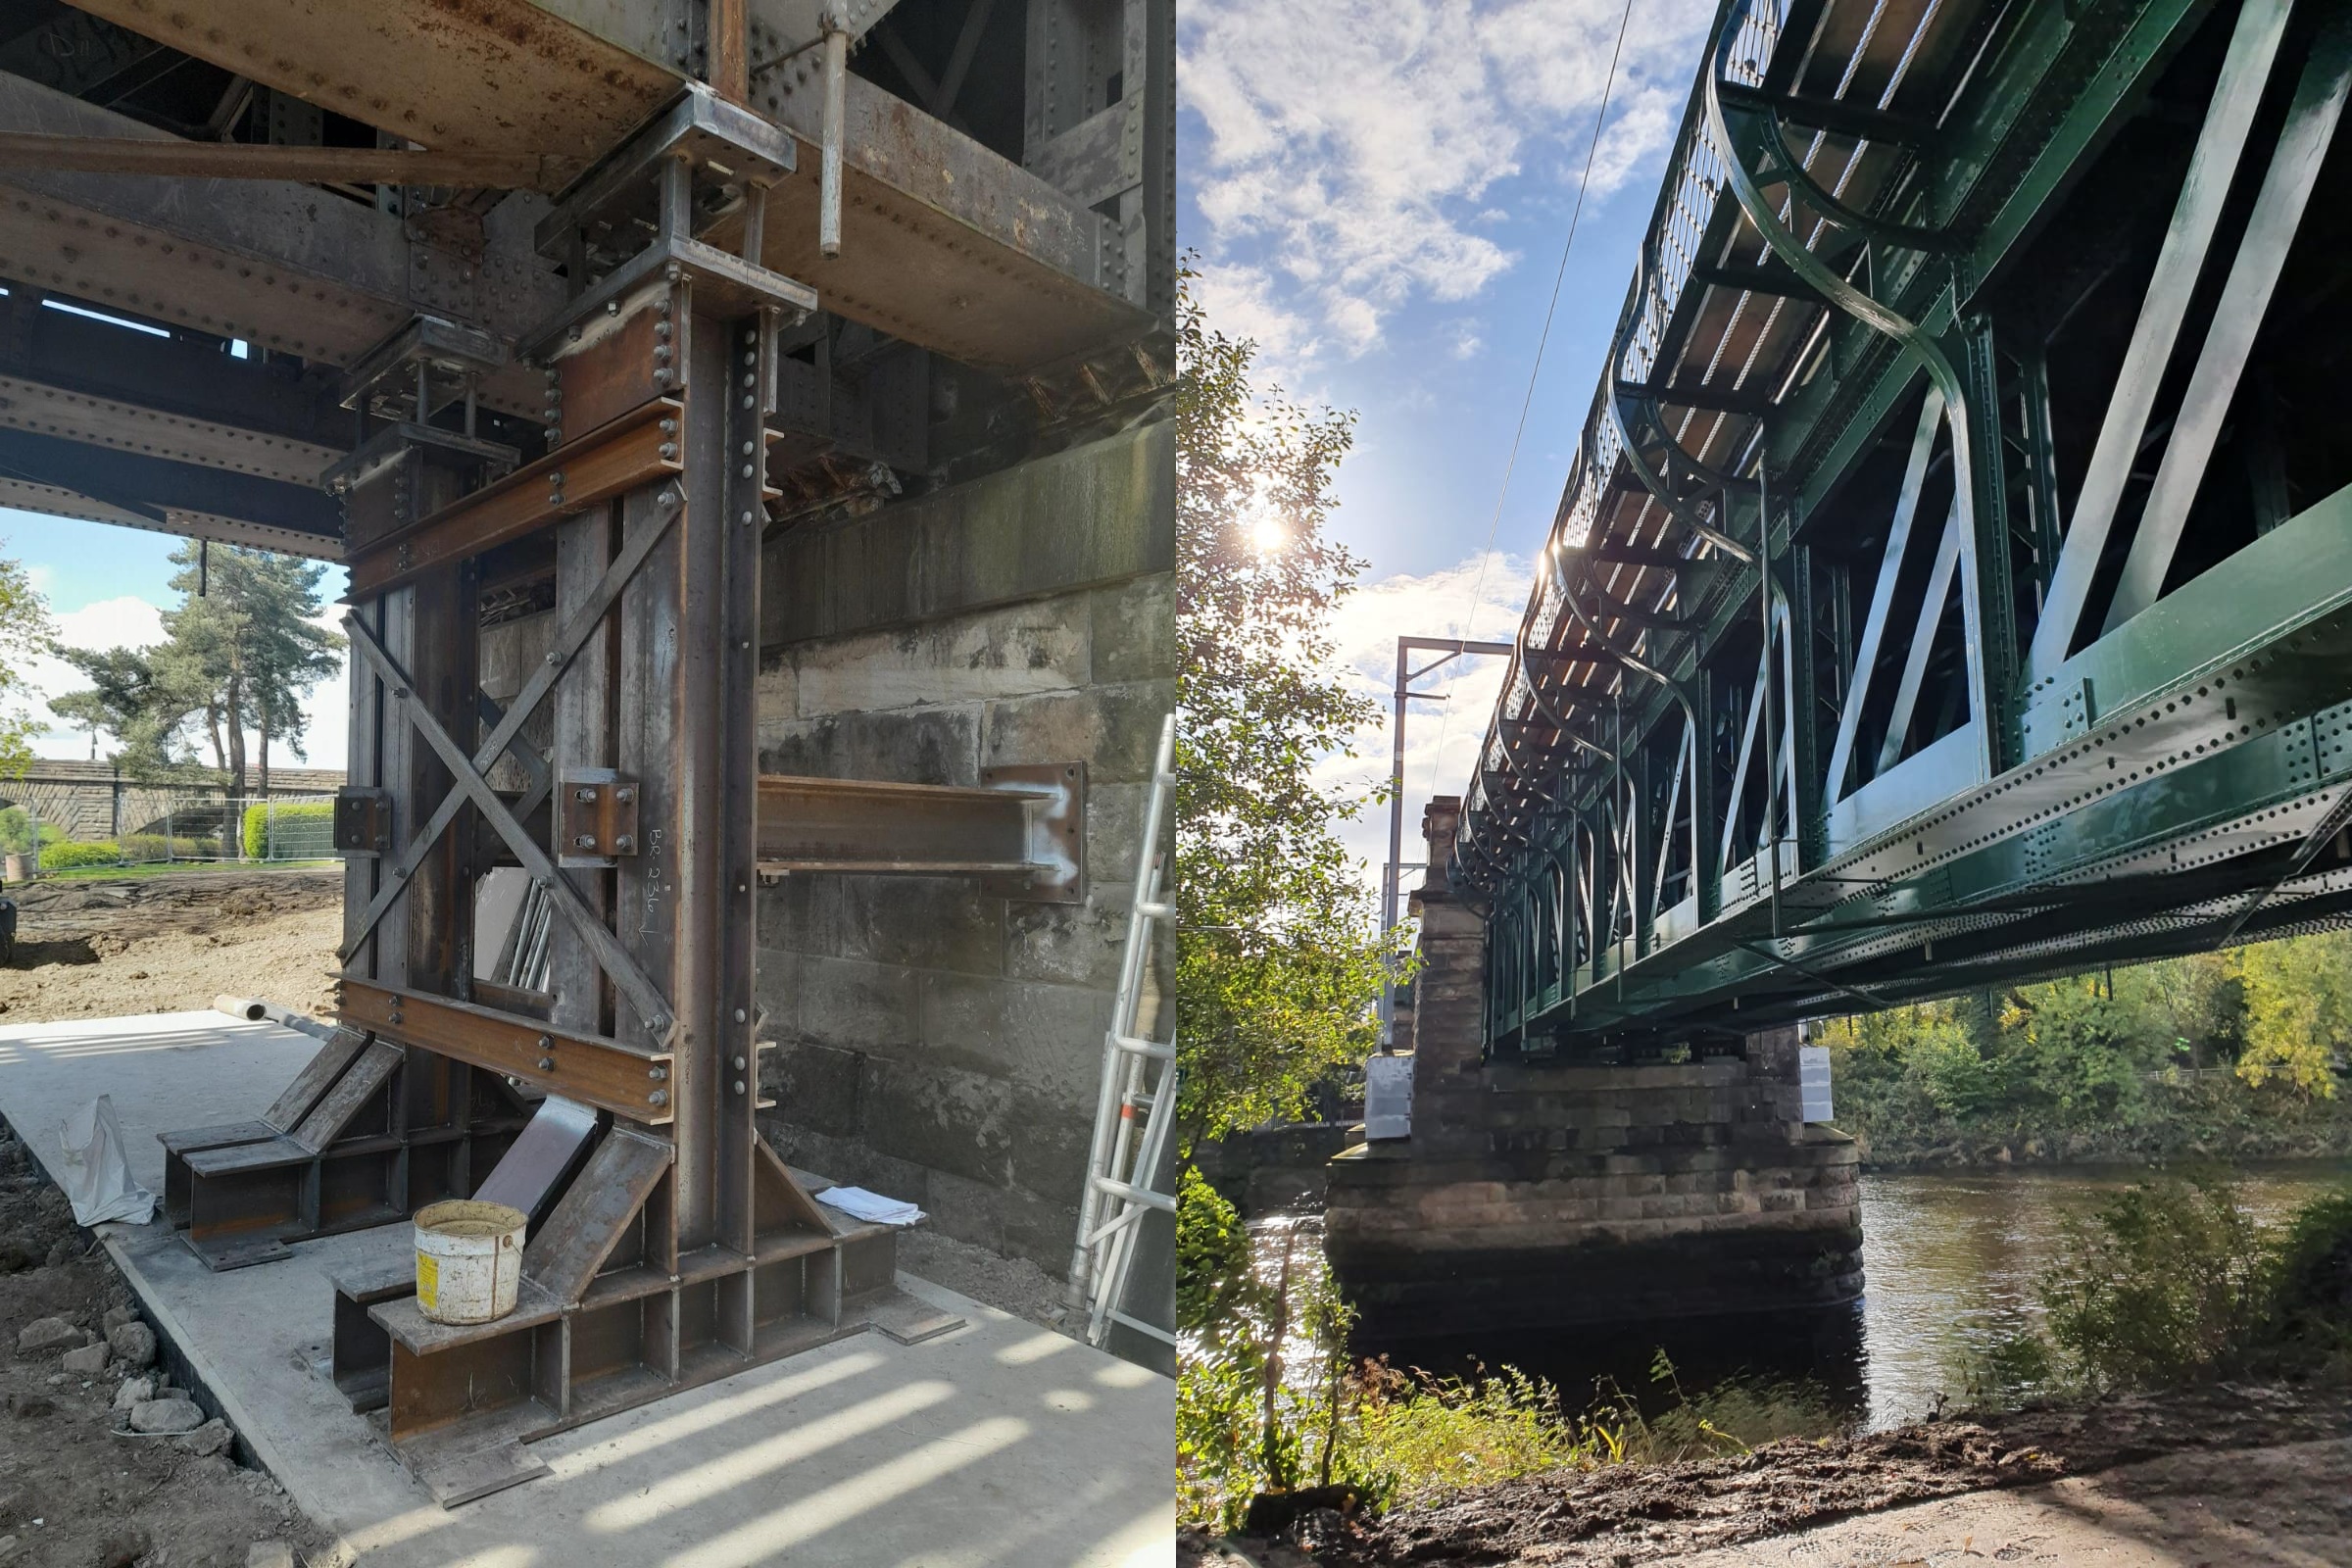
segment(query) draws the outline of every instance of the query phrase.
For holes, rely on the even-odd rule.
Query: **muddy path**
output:
[[[1724,1458],[1562,1472],[1470,1489],[1365,1520],[1329,1511],[1305,1514],[1278,1540],[1236,1541],[1228,1554],[1196,1538],[1179,1554],[1183,1563],[1313,1563],[1326,1568],[1489,1568],[1537,1563],[1572,1568],[1622,1568],[1690,1555],[1910,1504],[1992,1490],[2034,1487],[2193,1451],[2235,1452],[2352,1439],[2352,1389],[2232,1383],[2114,1398],[2088,1407],[2044,1407],[1972,1420],[1957,1418],[1817,1443],[1791,1439]]]
[[[204,1008],[220,993],[254,994],[318,1015],[330,1005],[335,947],[340,939],[342,877],[339,867],[314,870],[203,870],[140,877],[59,880],[10,886],[20,909],[15,960],[0,969],[0,1020],[13,1023]]]

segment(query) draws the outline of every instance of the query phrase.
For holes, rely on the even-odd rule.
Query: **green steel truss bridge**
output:
[[[1447,872],[1488,918],[1488,1049],[1527,1056],[1715,1041],[1764,1025],[2333,926],[2352,914],[2352,7],[2337,0],[1726,0],[1697,78],[1461,816]]]

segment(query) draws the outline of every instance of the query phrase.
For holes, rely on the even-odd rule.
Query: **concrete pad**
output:
[[[408,1254],[405,1224],[297,1245],[289,1260],[214,1275],[160,1224],[99,1228],[120,1267],[260,1459],[308,1513],[372,1568],[580,1568],[611,1562],[705,1568],[791,1561],[833,1568],[1141,1567],[1173,1561],[1173,1387],[1165,1379],[903,1273],[901,1287],[970,1321],[964,1329],[907,1348],[867,1333],[532,1445],[553,1474],[451,1511],[438,1507],[319,1372],[330,1336],[332,1275]],[[0,1029],[0,1109],[54,1171],[64,1114],[100,1092],[112,1094],[141,1181],[161,1188],[160,1131],[257,1116],[315,1047],[299,1034],[203,1012]]]

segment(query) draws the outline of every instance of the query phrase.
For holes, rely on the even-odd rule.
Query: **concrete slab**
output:
[[[838,1568],[1141,1567],[1173,1561],[1173,1386],[1144,1370],[902,1273],[901,1287],[969,1320],[967,1327],[909,1348],[867,1333],[533,1445],[553,1474],[452,1511],[439,1508],[318,1372],[330,1337],[331,1275],[406,1253],[405,1225],[299,1244],[287,1261],[214,1275],[162,1225],[100,1227],[112,1255],[264,1463],[311,1516],[339,1536],[346,1558],[390,1568],[581,1568],[610,1562],[698,1568],[787,1562]],[[290,1031],[201,1012],[0,1028],[0,1110],[54,1170],[65,1113],[99,1093],[111,1093],[142,1182],[161,1187],[160,1130],[255,1116],[314,1049]]]

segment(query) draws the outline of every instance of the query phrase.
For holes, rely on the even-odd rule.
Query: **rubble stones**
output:
[[[102,1318],[102,1331],[110,1336],[118,1328],[125,1324],[136,1320],[136,1313],[126,1306],[117,1306],[108,1309]]]
[[[143,1433],[181,1433],[193,1431],[204,1423],[204,1415],[194,1402],[183,1397],[150,1399],[133,1405],[130,1411],[131,1430]]]
[[[79,1346],[83,1339],[83,1332],[63,1317],[44,1317],[29,1324],[19,1333],[16,1348],[20,1354],[31,1353],[67,1346]]]
[[[141,1377],[127,1379],[118,1392],[113,1401],[113,1408],[120,1411],[126,1411],[136,1404],[145,1402],[155,1397],[155,1387],[152,1379]]]
[[[62,1358],[60,1365],[65,1372],[94,1378],[105,1371],[109,1354],[108,1347],[103,1344],[94,1344],[68,1350]]]
[[[146,1367],[154,1362],[157,1352],[157,1337],[153,1329],[143,1323],[134,1320],[112,1328],[108,1335],[108,1344],[114,1354],[132,1367]]]
[[[232,1435],[224,1421],[216,1418],[172,1440],[173,1446],[183,1451],[202,1456],[221,1453],[229,1446]]]
[[[283,1541],[271,1540],[254,1543],[249,1548],[246,1560],[246,1568],[299,1568],[299,1563],[291,1546]]]

